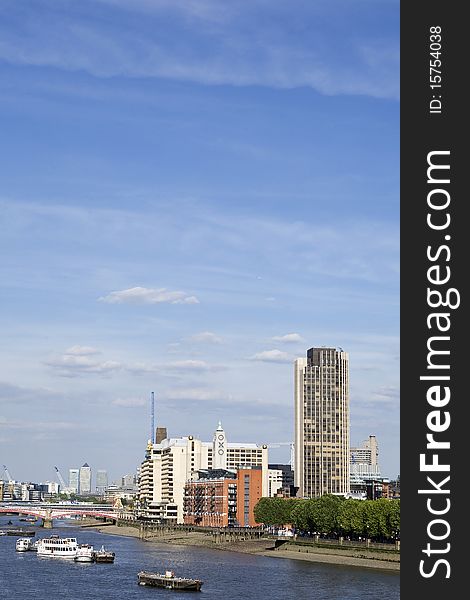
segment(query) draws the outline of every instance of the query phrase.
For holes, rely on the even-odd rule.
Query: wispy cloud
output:
[[[291,333],[287,334],[278,336],[273,336],[272,339],[274,341],[284,343],[300,343],[305,341],[303,337],[300,334],[296,333]]]
[[[199,300],[195,296],[191,296],[181,291],[170,291],[164,288],[157,289],[141,287],[136,287],[118,291],[114,291],[103,297],[98,298],[99,301],[110,304],[158,304],[162,303],[177,304],[198,304]]]
[[[10,404],[16,405],[21,404],[32,404],[39,403],[43,406],[48,401],[64,400],[55,390],[42,387],[38,388],[29,388],[16,385],[2,381],[0,384],[0,400],[3,406]]]
[[[237,10],[235,2],[227,3],[216,0],[96,0],[100,3],[136,12],[141,12],[152,15],[159,14],[169,11],[175,12],[186,18],[193,18],[201,21],[216,22],[224,21]]]
[[[189,336],[187,339],[190,342],[208,344],[221,344],[223,341],[221,337],[212,332],[206,331]]]
[[[288,353],[276,349],[268,350],[256,353],[248,359],[250,360],[266,362],[277,363],[291,363],[293,359]]]
[[[370,403],[373,404],[393,404],[398,406],[400,397],[400,392],[398,387],[392,386],[384,386],[379,388],[372,390],[371,394]]]
[[[81,353],[67,351],[62,355],[45,361],[46,365],[56,370],[61,376],[68,377],[74,377],[86,374],[94,374],[107,375],[111,373],[122,369],[123,365],[117,361],[107,360],[100,360],[91,357],[101,353],[93,348],[93,352]],[[72,349],[81,348],[75,345]]]
[[[225,393],[215,389],[199,388],[191,387],[189,388],[185,388],[171,389],[166,392],[165,396],[168,400],[185,401],[199,401],[210,402],[215,401],[228,400],[229,396]]]
[[[205,361],[201,360],[195,360],[190,359],[184,360],[171,362],[164,365],[163,364],[163,368],[178,370],[203,371],[222,370],[224,367],[218,365],[214,365],[210,364]]]
[[[73,356],[86,356],[100,354],[100,351],[95,348],[90,346],[85,346],[75,345],[66,350],[65,354]]]
[[[380,44],[372,37],[360,45],[347,29],[341,37],[335,32],[341,43],[334,54],[325,42],[325,32],[320,29],[318,13],[312,14],[304,4],[304,18],[312,24],[311,36],[301,36],[301,43],[287,33],[283,23],[292,18],[291,14],[267,3],[241,3],[232,11],[226,3],[181,1],[167,2],[104,0],[117,20],[109,19],[105,27],[102,20],[53,10],[32,12],[27,20],[19,20],[15,28],[3,32],[0,47],[0,58],[14,64],[53,67],[73,71],[85,71],[97,77],[123,76],[128,77],[164,78],[212,85],[263,86],[288,89],[298,87],[309,87],[323,94],[364,94],[376,97],[398,98],[398,69],[399,49],[397,40],[383,40]],[[128,16],[118,9],[133,10],[135,19],[152,19],[151,34],[143,21],[138,37],[131,28],[128,32],[117,24]],[[266,22],[265,26],[253,30],[253,22]]]
[[[36,420],[20,419],[17,420],[13,419],[7,419],[0,416],[0,426],[7,430],[25,430],[37,432],[38,431],[50,431],[52,432],[62,430],[73,430],[77,429],[77,423],[73,422],[59,421],[44,421],[44,422]]]

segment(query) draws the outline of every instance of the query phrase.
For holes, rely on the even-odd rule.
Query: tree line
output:
[[[363,537],[374,539],[398,539],[400,531],[400,499],[391,500],[387,499],[367,500],[349,499],[339,496],[325,495],[317,498],[307,499],[268,497],[261,498],[255,507],[254,514],[256,521],[268,526],[279,527],[292,526],[298,532],[314,535],[340,536],[356,538]]]

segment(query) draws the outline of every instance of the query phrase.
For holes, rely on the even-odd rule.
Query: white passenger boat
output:
[[[29,551],[31,548],[32,543],[30,538],[18,538],[16,542],[16,551],[21,552]]]
[[[37,552],[38,556],[46,556],[71,559],[74,559],[77,554],[78,547],[76,538],[61,538],[56,535],[52,535],[51,537],[38,540],[37,547]]]
[[[80,544],[77,549],[77,552],[74,558],[75,562],[85,562],[89,563],[94,562],[95,558],[95,554],[93,546],[88,544]]]

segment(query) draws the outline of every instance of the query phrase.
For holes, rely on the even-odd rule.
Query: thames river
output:
[[[52,533],[62,536],[76,537],[79,543],[91,543],[98,549],[103,545],[116,553],[114,564],[76,563],[69,560],[38,557],[35,552],[15,552],[16,536],[0,536],[0,598],[17,598],[23,600],[84,600],[149,599],[176,600],[195,596],[203,599],[252,600],[358,600],[383,598],[394,600],[400,597],[398,573],[368,569],[339,566],[191,547],[149,543],[132,538],[102,534],[92,529],[82,528],[59,523],[53,531],[33,527],[37,534],[33,539],[48,536]],[[198,578],[204,581],[202,592],[182,592],[137,586],[137,574],[140,570],[161,571],[172,569],[176,575]],[[0,529],[27,524],[14,517],[0,517]],[[6,525],[10,518],[14,525]]]

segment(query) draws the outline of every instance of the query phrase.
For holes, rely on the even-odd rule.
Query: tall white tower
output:
[[[214,434],[213,443],[213,469],[227,469],[227,441],[225,432],[219,420],[218,426]]]

